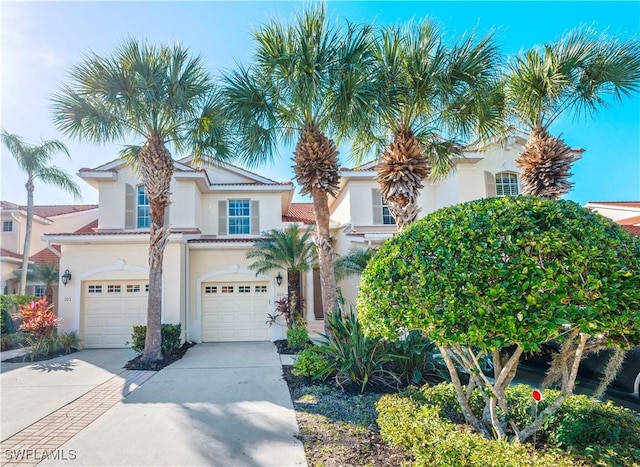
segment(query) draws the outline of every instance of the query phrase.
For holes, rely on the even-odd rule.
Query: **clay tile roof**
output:
[[[42,205],[40,206],[34,206],[34,214],[35,214],[41,217],[51,217],[78,212],[86,211],[88,210],[97,209],[99,205]],[[26,206],[21,208],[26,210]]]
[[[0,201],[0,207],[3,209],[9,209],[11,210],[18,209],[22,208],[18,205],[7,201]]]
[[[634,235],[640,236],[640,226],[624,225],[622,227]]]
[[[7,257],[11,258],[22,259],[22,255],[16,253],[5,249],[4,248],[0,248],[0,256],[3,257]]]
[[[263,237],[251,237],[247,238],[241,237],[237,238],[231,237],[227,237],[221,238],[204,236],[197,239],[192,239],[187,242],[192,243],[253,243],[258,240]]]
[[[616,221],[619,225],[626,226],[632,226],[636,224],[640,224],[640,215]]]
[[[90,223],[80,228],[73,233],[93,233],[98,226],[98,220],[96,219]]]
[[[30,260],[37,263],[39,262],[46,263],[53,263],[58,264],[60,258],[47,248],[44,248],[30,257]],[[59,252],[61,251],[60,246],[56,245],[51,246]]]
[[[590,201],[589,204],[593,204],[608,205],[621,207],[638,208],[640,209],[640,201]]]
[[[315,218],[313,210],[313,203],[291,203],[291,204],[286,214],[282,216],[282,222],[300,222],[306,224],[315,224]]]

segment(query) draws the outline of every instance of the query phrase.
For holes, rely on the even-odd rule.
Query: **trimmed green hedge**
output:
[[[465,425],[456,400],[455,390],[452,384],[445,383],[434,386],[411,389],[402,394],[382,396],[378,404],[379,417],[378,421],[383,439],[387,442],[408,449],[416,458],[416,465],[461,466],[558,466],[571,465],[624,466],[635,467],[640,466],[640,415],[632,411],[583,396],[571,396],[555,414],[546,421],[543,430],[537,435],[550,448],[548,452],[536,452],[530,444],[509,443],[505,441],[488,440],[473,432]],[[534,410],[530,387],[526,385],[516,385],[508,389],[507,396],[516,423],[522,425],[530,421]],[[476,389],[471,399],[472,410],[479,416],[484,405],[480,393]],[[543,410],[546,402],[553,399],[558,392],[547,389],[545,399],[541,400],[538,410]]]
[[[171,355],[177,353],[181,346],[181,324],[162,324],[161,329],[161,348],[163,355]],[[131,338],[131,342],[126,343],[137,353],[142,354],[145,346],[146,332],[147,328],[145,324],[138,326],[133,326],[133,332]]]

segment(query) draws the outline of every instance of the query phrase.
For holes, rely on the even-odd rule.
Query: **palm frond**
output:
[[[46,167],[42,167],[34,173],[34,177],[49,185],[51,185],[61,189],[71,194],[75,199],[79,199],[81,195],[80,189],[71,176],[62,169],[54,166],[48,166]]]

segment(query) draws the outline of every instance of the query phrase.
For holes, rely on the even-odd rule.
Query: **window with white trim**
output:
[[[150,207],[145,188],[143,185],[138,185],[136,193],[136,208],[137,228],[150,228]]]
[[[228,227],[230,235],[241,234],[250,234],[251,219],[250,204],[250,200],[245,199],[228,200]]]
[[[513,196],[519,194],[518,177],[515,173],[502,172],[495,174],[495,187],[497,196]]]
[[[34,296],[40,298],[41,298],[45,297],[46,293],[46,286],[42,285],[35,285],[34,288]]]
[[[395,219],[391,213],[387,204],[384,204],[384,200],[381,200],[382,204],[382,220],[384,225],[392,225],[396,224]]]
[[[3,221],[3,232],[12,232],[13,230],[13,221],[11,220],[7,220],[9,221]]]

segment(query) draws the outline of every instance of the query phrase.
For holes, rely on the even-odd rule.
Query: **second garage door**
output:
[[[118,348],[127,347],[127,342],[131,340],[133,326],[146,324],[147,295],[148,297],[146,281],[133,280],[129,281],[115,281],[83,282],[83,325],[82,342],[84,347],[91,348]]]
[[[270,310],[269,301],[268,284],[255,282],[218,282],[216,283],[203,283],[202,288],[202,336],[203,342],[242,341],[269,341],[269,328],[266,323],[268,314]]]

